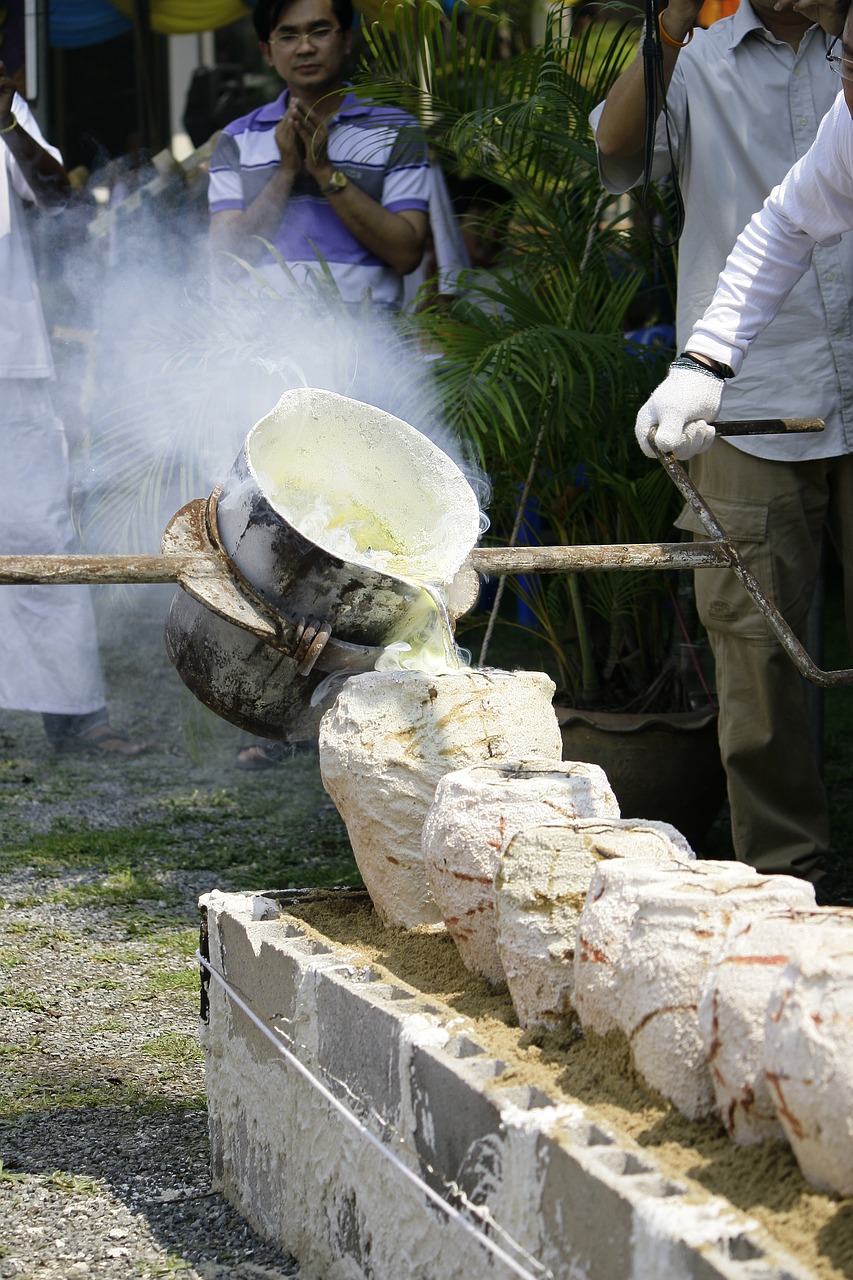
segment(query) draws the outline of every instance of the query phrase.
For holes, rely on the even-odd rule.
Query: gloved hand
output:
[[[655,443],[659,451],[674,454],[676,458],[686,460],[710,447],[715,437],[713,422],[719,413],[725,378],[712,370],[681,356],[672,363],[668,376],[639,411],[634,432],[643,452],[651,458],[657,457],[649,441],[650,429],[657,427]]]

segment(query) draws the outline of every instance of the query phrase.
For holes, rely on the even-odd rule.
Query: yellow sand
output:
[[[649,1149],[662,1172],[687,1184],[698,1200],[708,1194],[724,1196],[736,1209],[759,1222],[777,1244],[809,1267],[820,1280],[849,1280],[853,1275],[853,1201],[817,1192],[803,1180],[790,1148],[783,1142],[768,1142],[756,1147],[735,1146],[717,1121],[690,1122],[640,1080],[631,1068],[628,1047],[623,1036],[585,1037],[575,1022],[560,1033],[523,1032],[518,1026],[506,987],[495,989],[465,969],[449,934],[384,929],[366,895],[317,892],[293,911],[309,931],[361,953],[370,964],[471,1021],[471,1037],[510,1068],[498,1079],[499,1088],[515,1083],[535,1085],[555,1101],[580,1101],[607,1127]]]

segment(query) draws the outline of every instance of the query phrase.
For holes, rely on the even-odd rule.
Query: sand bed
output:
[[[817,1192],[803,1180],[790,1148],[784,1142],[767,1142],[755,1147],[735,1147],[716,1120],[687,1121],[665,1100],[645,1086],[631,1069],[628,1045],[620,1032],[603,1038],[585,1037],[575,1022],[562,1033],[526,1032],[519,1029],[506,987],[494,989],[465,970],[452,939],[444,932],[385,930],[365,894],[315,893],[284,907],[317,934],[361,953],[371,964],[472,1021],[471,1036],[488,1051],[510,1065],[499,1080],[500,1088],[512,1083],[533,1084],[556,1101],[577,1100],[595,1111],[605,1125],[649,1149],[664,1172],[690,1185],[698,1199],[710,1194],[724,1196],[738,1212],[759,1222],[779,1245],[801,1260],[821,1280],[853,1278],[853,1201]]]

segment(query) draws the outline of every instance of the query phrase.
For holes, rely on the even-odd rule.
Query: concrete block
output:
[[[427,880],[450,933],[467,968],[495,983],[505,980],[496,942],[493,883],[499,860],[509,841],[523,828],[584,818],[619,818],[618,805],[604,773],[598,766],[573,761],[550,764],[522,762],[472,766],[447,773],[439,782],[423,826],[422,849]]]
[[[499,857],[494,886],[496,945],[521,1027],[559,1025],[571,1010],[574,981],[575,946],[579,921],[594,872],[603,861],[620,860],[657,852],[661,857],[692,856],[682,836],[669,826],[615,818],[610,820],[588,819],[564,820],[563,828],[552,825],[521,829]]]
[[[515,759],[555,764],[561,759],[562,741],[552,702],[555,686],[545,673],[487,670],[432,674],[415,671],[370,672],[351,677],[322,721],[319,736],[320,766],[323,783],[345,821],[358,867],[379,916],[387,926],[408,928],[423,924],[441,924],[443,919],[427,882],[420,835],[439,780],[448,772],[468,765]]]
[[[459,1014],[386,977],[350,949],[311,937],[298,918],[298,903],[281,894],[281,915],[269,918],[275,895],[213,895],[204,897],[210,965],[229,985],[210,978],[208,1020],[203,1026],[214,1183],[262,1235],[297,1255],[303,1280],[384,1280],[390,1278],[496,1280],[549,1274],[569,1280],[814,1280],[794,1260],[768,1245],[718,1197],[701,1198],[661,1172],[650,1153],[620,1138],[586,1106],[513,1083],[512,1069],[485,1051]],[[280,1040],[295,1052],[296,1064],[280,1055],[253,1018],[237,1007],[238,996],[263,1025],[289,1028]],[[368,1062],[370,1036],[376,1036],[375,1053],[381,1065]]]

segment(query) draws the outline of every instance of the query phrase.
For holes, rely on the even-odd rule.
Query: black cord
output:
[[[645,95],[643,162],[643,179],[641,191],[641,205],[652,244],[659,249],[673,248],[680,238],[684,225],[684,205],[674,161],[666,98],[666,89],[663,72],[662,48],[659,33],[659,13],[657,0],[645,0],[645,24],[642,47]],[[675,204],[675,225],[672,239],[668,240],[659,237],[649,199],[651,190],[657,120],[656,107],[659,93],[661,98],[671,165],[673,195]]]

